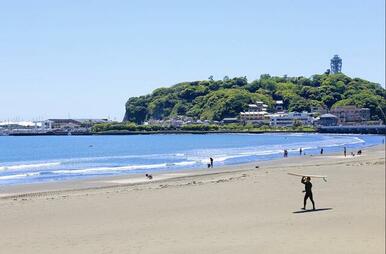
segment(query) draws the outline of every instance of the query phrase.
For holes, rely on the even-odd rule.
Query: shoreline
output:
[[[238,172],[257,171],[267,168],[277,167],[280,163],[301,163],[310,159],[320,159],[339,156],[341,153],[335,152],[323,155],[311,155],[282,158],[284,157],[268,160],[263,160],[244,163],[239,164],[225,165],[209,169],[205,167],[193,169],[166,170],[159,172],[152,173],[153,179],[149,180],[142,173],[132,174],[126,174],[110,176],[99,176],[84,178],[59,181],[36,183],[19,184],[5,185],[0,187],[0,199],[7,199],[14,198],[66,192],[74,192],[101,189],[99,190],[121,187],[131,187],[141,185],[163,183],[180,179],[184,179],[209,176],[213,175],[230,174]],[[364,153],[385,149],[385,144],[380,144],[367,147],[362,150]],[[347,158],[362,157],[357,155],[353,157],[348,152]]]

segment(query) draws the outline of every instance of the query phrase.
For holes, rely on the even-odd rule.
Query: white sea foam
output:
[[[170,167],[177,166],[187,166],[197,164],[197,162],[195,161],[184,161],[180,162],[176,162],[166,163],[166,166]]]
[[[187,166],[192,165],[197,163],[194,161],[182,161],[184,162],[166,163],[157,164],[139,165],[132,165],[113,167],[98,167],[81,169],[67,170],[58,170],[52,171],[52,173],[59,174],[101,174],[110,172],[115,171],[128,171],[132,170],[151,169],[157,169],[170,167],[177,166]]]
[[[187,166],[197,164],[197,162],[195,161],[185,161],[181,162],[173,163],[173,165],[178,166]]]
[[[140,165],[133,165],[114,167],[103,167],[87,168],[83,169],[67,170],[58,170],[52,171],[52,173],[59,174],[83,174],[102,173],[107,173],[113,171],[126,171],[142,169],[148,169],[163,168],[167,167],[167,163],[164,163],[160,164]]]
[[[358,137],[343,137],[339,138],[335,137],[327,137],[326,139],[314,141],[306,142],[308,141],[302,142],[286,144],[280,144],[261,146],[254,146],[238,148],[209,149],[196,150],[191,152],[191,156],[187,155],[188,160],[194,160],[200,163],[205,164],[209,162],[209,157],[213,157],[216,162],[224,163],[228,160],[233,159],[254,156],[266,156],[283,153],[284,148],[290,152],[299,151],[300,147],[304,150],[318,149],[322,147],[336,147],[344,145],[349,145],[361,143],[366,142]],[[299,136],[306,135],[304,134],[299,134]]]
[[[55,166],[57,166],[61,164],[60,162],[49,162],[47,163],[38,163],[28,164],[10,165],[6,165],[0,166],[0,170],[13,170],[28,169],[41,168],[45,168]]]
[[[10,175],[0,176],[0,180],[8,180],[24,178],[26,177],[37,176],[41,173],[37,172],[35,172],[33,173],[18,174]]]
[[[106,160],[107,161],[111,160],[130,159],[148,159],[169,158],[182,157],[186,155],[184,153],[180,153],[162,154],[152,153],[154,154],[141,154],[121,155],[101,156],[86,157],[82,157],[65,159],[61,159],[61,163],[64,164],[72,164],[86,162],[93,162]]]

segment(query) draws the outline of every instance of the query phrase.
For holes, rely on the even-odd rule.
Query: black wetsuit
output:
[[[304,204],[304,210],[306,207],[306,202],[309,197],[313,205],[313,209],[315,210],[315,204],[313,198],[312,188],[312,184],[311,182],[307,182],[303,179],[302,178],[301,183],[303,183],[305,185],[305,189]]]

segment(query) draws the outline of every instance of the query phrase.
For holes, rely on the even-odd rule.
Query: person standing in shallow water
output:
[[[346,148],[345,146],[344,149],[344,157],[346,157],[346,152],[347,154]]]
[[[320,153],[322,156],[324,151],[323,148],[321,148]]]
[[[301,147],[299,150],[299,154],[302,155],[303,151]]]
[[[213,168],[213,163],[214,161],[212,157],[210,157],[210,167]]]
[[[313,205],[313,210],[315,210],[315,204],[313,198],[312,187],[311,178],[309,177],[302,177],[301,182],[301,183],[305,185],[305,190],[304,203],[303,210],[307,209],[306,208],[306,202],[309,197]]]

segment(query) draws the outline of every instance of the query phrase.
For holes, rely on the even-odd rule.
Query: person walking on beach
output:
[[[347,151],[346,152],[346,147],[344,147],[344,157],[346,157]]]
[[[305,190],[304,203],[303,210],[307,209],[306,208],[306,202],[309,197],[313,205],[313,210],[315,210],[315,204],[313,198],[312,187],[311,178],[309,177],[302,177],[301,182],[301,183],[305,185]]]
[[[213,161],[214,161],[212,157],[210,157],[210,167],[213,168]]]

